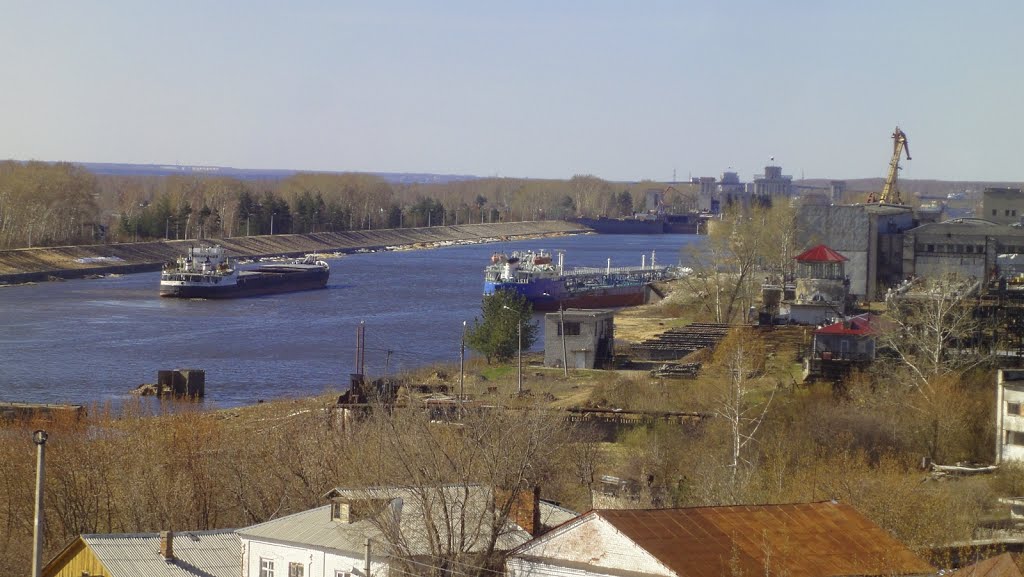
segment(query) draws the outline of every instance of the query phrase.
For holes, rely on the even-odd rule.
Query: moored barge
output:
[[[252,269],[240,269],[234,261],[226,256],[224,249],[220,245],[190,247],[188,253],[163,268],[160,281],[160,297],[215,299],[237,298],[316,289],[325,287],[330,274],[329,264],[310,256],[296,262],[264,264]]]

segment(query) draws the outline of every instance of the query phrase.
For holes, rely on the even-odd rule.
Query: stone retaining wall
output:
[[[240,257],[300,256],[310,253],[354,252],[360,250],[375,250],[397,246],[430,245],[443,242],[496,240],[519,237],[582,233],[590,230],[575,223],[561,221],[524,222],[338,232],[328,233],[273,235],[238,237],[210,240],[223,246],[230,255]],[[0,284],[47,281],[51,278],[79,278],[93,275],[134,273],[159,270],[164,263],[174,260],[199,241],[188,240],[56,247],[16,249],[0,251]]]

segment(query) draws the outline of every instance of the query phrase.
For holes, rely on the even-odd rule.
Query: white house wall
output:
[[[597,568],[568,567],[545,563],[532,559],[510,558],[506,566],[506,577],[622,577],[619,573],[612,571],[603,571]],[[631,577],[636,573],[632,572]]]
[[[617,571],[627,571],[669,577],[675,577],[674,573],[647,552],[620,533],[608,522],[594,514],[577,525],[569,525],[556,534],[549,534],[539,539],[532,545],[525,546],[510,559],[507,566],[510,570],[518,566],[523,571],[534,571],[530,573],[510,573],[509,577],[542,576],[537,567],[538,563],[528,561],[529,558],[547,558],[557,565],[559,561],[592,566],[596,572],[572,573],[576,575],[603,575],[602,570],[608,570],[613,574]]]
[[[1024,416],[1007,414],[1007,404],[1012,403],[1019,403],[1024,404],[1024,390],[1020,390],[1020,386],[1005,386],[1002,391],[1002,400],[999,409],[1002,413],[1000,423],[1002,433],[1001,438],[1005,440],[1005,431],[1024,433]],[[1024,461],[1024,445],[1011,445],[1004,442],[1001,447],[1001,461]]]
[[[288,563],[303,563],[305,570],[305,577],[335,577],[336,571],[348,572],[361,577],[364,572],[364,561],[362,557],[347,556],[334,552],[285,544],[256,541],[242,538],[243,570],[242,577],[260,577],[260,559],[272,559],[275,563],[275,576],[288,577]],[[371,561],[371,572],[374,577],[388,577],[388,568],[386,564]]]

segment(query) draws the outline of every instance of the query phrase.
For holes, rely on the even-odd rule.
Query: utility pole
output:
[[[460,387],[460,412],[465,400],[464,393],[464,371],[465,351],[466,321],[463,321],[463,327],[460,354],[460,377],[459,381]]]
[[[365,577],[370,577],[371,573],[371,564],[370,560],[371,556],[371,540],[367,537],[364,542],[364,573]]]
[[[522,318],[517,316],[518,340],[518,393],[520,396],[523,392],[522,369]]]
[[[562,303],[559,303],[559,316],[561,340],[563,359],[564,376],[568,377],[568,372],[567,368],[568,364],[566,342],[565,337],[564,316]]]
[[[33,544],[32,577],[40,577],[42,568],[41,562],[44,515],[43,506],[43,497],[45,454],[45,446],[48,436],[45,430],[36,430],[33,434],[33,441],[37,446],[37,466]]]

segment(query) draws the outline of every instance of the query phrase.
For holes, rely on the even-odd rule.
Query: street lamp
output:
[[[42,542],[43,536],[42,532],[44,519],[43,502],[44,469],[45,465],[45,444],[49,434],[44,430],[35,430],[32,438],[37,447],[37,468],[34,521],[33,540],[33,550],[32,573],[33,577],[40,577],[42,568]]]
[[[271,215],[270,224],[270,235],[274,235],[274,218],[276,214],[276,211],[273,211]]]
[[[523,391],[522,372],[522,320],[520,311],[507,306],[508,305],[502,305],[503,308],[516,313],[517,325],[518,347],[518,353],[517,357],[518,361],[517,379],[518,383],[517,388],[517,392],[521,395]]]
[[[169,224],[171,217],[167,215],[165,223],[165,240],[169,240]]]

